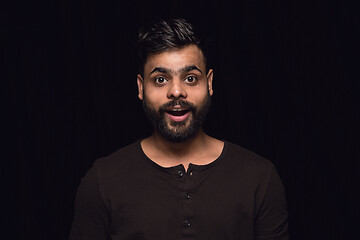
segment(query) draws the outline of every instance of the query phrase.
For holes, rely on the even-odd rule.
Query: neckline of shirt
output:
[[[180,171],[184,171],[185,174],[185,168],[183,164],[181,164],[169,167],[164,167],[158,164],[149,158],[144,152],[141,146],[141,141],[144,139],[140,139],[136,144],[136,148],[137,148],[139,154],[146,164],[153,168],[155,168],[163,172],[172,174],[173,173],[177,174],[179,170]],[[203,165],[198,165],[191,163],[190,163],[188,167],[187,172],[195,170],[196,171],[202,171],[210,168],[213,167],[219,163],[221,163],[227,152],[228,146],[228,142],[224,140],[221,140],[225,143],[224,144],[222,151],[218,158],[211,162],[207,164]]]

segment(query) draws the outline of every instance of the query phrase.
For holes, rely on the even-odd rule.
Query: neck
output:
[[[195,136],[188,140],[183,142],[177,143],[171,142],[164,138],[158,133],[156,132],[148,138],[144,139],[141,143],[141,146],[145,154],[153,161],[159,165],[165,167],[169,167],[174,166],[181,164],[187,169],[190,163],[200,165],[204,165],[209,163],[217,159],[220,155],[223,149],[224,143],[205,134],[201,128]]]

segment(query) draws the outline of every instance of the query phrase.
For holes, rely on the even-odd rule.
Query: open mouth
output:
[[[181,116],[185,115],[188,111],[189,110],[171,110],[166,112],[170,114],[170,115],[177,116]]]
[[[186,109],[180,110],[182,109],[172,109],[168,111],[166,111],[166,112],[170,119],[176,122],[180,122],[185,120],[188,116],[190,111]]]

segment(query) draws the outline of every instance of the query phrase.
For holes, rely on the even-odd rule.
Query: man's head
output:
[[[190,24],[182,19],[174,19],[176,20],[162,21],[146,27],[142,28],[139,34],[139,45],[140,73],[137,77],[137,81],[139,93],[139,97],[143,102],[144,109],[147,116],[153,124],[155,131],[168,140],[174,142],[182,142],[187,140],[194,136],[200,130],[210,105],[210,97],[213,93],[212,86],[213,70],[207,71],[205,58],[199,42],[194,33]]]

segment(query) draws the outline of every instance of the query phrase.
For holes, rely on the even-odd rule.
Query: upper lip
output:
[[[167,111],[186,111],[189,109],[181,108],[172,108]]]
[[[167,109],[167,111],[186,111],[189,109],[185,108],[182,107],[178,105],[177,106],[173,106],[173,107]]]

